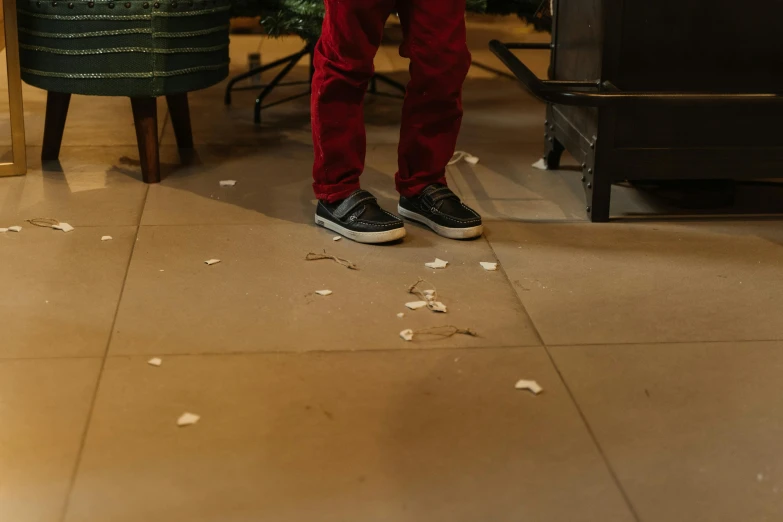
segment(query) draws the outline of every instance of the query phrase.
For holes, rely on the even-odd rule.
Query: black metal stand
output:
[[[400,92],[404,95],[406,91],[406,86],[382,74],[376,73],[371,78],[368,88],[368,93],[375,95],[400,99],[404,97],[398,94],[381,92],[377,90],[377,84],[380,82]]]
[[[261,124],[261,110],[311,95],[311,86],[314,72],[313,59],[314,44],[308,43],[301,51],[282,58],[265,65],[254,68],[231,79],[227,85],[224,99],[225,105],[230,105],[232,101],[232,92],[262,89],[255,102],[254,113],[254,123]],[[375,73],[368,84],[368,93],[375,95],[401,99],[405,97],[398,94],[382,92],[377,89],[378,83],[382,83],[404,94],[406,89],[404,85],[384,75]],[[280,87],[295,86],[297,85],[307,85],[307,91],[296,94],[264,105],[264,101],[275,88]],[[235,86],[239,82],[277,67],[284,66],[268,84],[239,87]],[[308,55],[309,57],[309,77],[307,81],[283,81],[297,64]]]
[[[533,96],[547,103],[544,159],[548,169],[558,169],[562,152],[567,149],[581,165],[583,186],[586,198],[586,212],[593,222],[609,221],[611,185],[619,181],[654,180],[773,178],[781,177],[783,157],[777,144],[764,146],[748,145],[740,139],[730,142],[724,135],[732,130],[724,122],[740,112],[756,115],[756,127],[770,126],[767,133],[778,131],[767,114],[780,114],[783,109],[783,93],[776,91],[780,84],[760,83],[757,91],[726,87],[716,92],[692,90],[682,91],[673,88],[650,91],[624,91],[608,80],[602,81],[541,80],[510,51],[517,49],[550,49],[550,44],[526,43],[503,43],[493,39],[489,48],[509,69],[513,75]],[[674,120],[688,127],[694,108],[710,108],[702,113],[702,118],[713,118],[714,133],[702,121],[700,129],[709,137],[700,139],[698,146],[672,133],[669,143],[650,142],[650,136],[667,132]],[[614,129],[643,126],[644,121],[650,121],[647,134],[630,146],[615,139]],[[575,32],[562,48],[565,53],[573,41],[581,41]],[[567,112],[572,107],[590,107],[592,111],[579,113]],[[663,123],[654,117],[657,111],[662,111],[670,119]],[[551,70],[556,62],[553,54],[549,77],[555,77]]]
[[[231,79],[227,85],[224,99],[225,105],[230,105],[232,101],[232,91],[240,91],[255,90],[259,87],[263,89],[258,96],[255,102],[254,113],[254,123],[261,124],[261,111],[267,108],[310,95],[313,72],[313,48],[312,44],[308,44],[300,51],[262,66],[254,68]],[[299,93],[271,103],[264,105],[264,101],[276,87],[292,86],[307,85],[307,91]],[[235,87],[236,83],[277,67],[284,66],[268,84],[240,87]],[[282,82],[291,71],[304,57],[310,55],[309,76],[308,81],[294,81]]]

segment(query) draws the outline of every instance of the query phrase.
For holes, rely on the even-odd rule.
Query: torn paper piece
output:
[[[431,302],[428,306],[429,309],[436,312],[445,313],[447,312],[447,308],[446,305],[441,302]]]
[[[222,187],[232,187],[236,185],[237,181],[235,180],[221,180],[218,184]]]
[[[339,241],[343,238],[340,236],[335,236],[334,238],[333,236],[333,241]]]
[[[407,329],[400,332],[400,336],[403,340],[408,341],[412,341],[413,339],[414,334],[413,330],[409,329]]]
[[[0,233],[4,233],[8,232],[8,228],[0,228]]]
[[[406,315],[403,313],[398,313],[397,316],[397,317],[401,319]]]
[[[328,296],[332,294],[333,292],[330,290],[319,290],[315,292],[315,293],[321,296]]]
[[[487,271],[496,271],[498,266],[498,263],[494,262],[480,262],[480,265]]]
[[[21,226],[12,226],[7,228],[8,231],[17,232],[21,232],[22,228]]]
[[[113,237],[108,235],[105,235],[101,237],[101,241],[108,241],[113,239]]]
[[[427,306],[427,302],[425,301],[417,301],[413,302],[410,302],[405,304],[406,307],[412,310],[417,310],[419,309]]]
[[[162,365],[162,359],[158,357],[154,357],[147,361],[149,365],[155,366],[158,367]]]
[[[543,389],[536,381],[532,380],[520,380],[516,383],[515,388],[518,389],[528,390],[537,395],[543,391]]]
[[[454,165],[463,160],[467,163],[474,165],[479,162],[479,158],[472,155],[464,151],[455,151],[451,159],[448,163],[448,165]]]
[[[185,412],[179,417],[177,421],[177,425],[181,427],[196,424],[200,420],[200,416],[196,414]]]
[[[432,262],[428,263],[425,263],[425,266],[429,268],[436,269],[440,269],[444,268],[448,265],[448,261],[445,261],[438,258],[436,258],[436,260]]]
[[[64,232],[69,232],[75,229],[68,223],[63,222],[52,226],[53,229],[60,230]]]
[[[547,170],[548,168],[546,162],[544,158],[542,158],[537,161],[531,165],[534,168],[541,170]]]
[[[205,261],[205,264],[209,265],[213,265],[221,262],[220,261],[219,259],[210,259]]]

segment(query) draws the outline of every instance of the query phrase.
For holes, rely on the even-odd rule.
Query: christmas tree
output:
[[[309,41],[315,41],[319,37],[324,13],[324,0],[234,0],[234,16],[260,16],[262,24],[268,34],[275,36],[295,34]],[[541,30],[548,30],[551,19],[548,15],[549,0],[466,0],[468,12],[501,15],[516,15]]]

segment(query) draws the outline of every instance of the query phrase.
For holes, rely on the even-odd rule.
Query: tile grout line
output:
[[[548,347],[544,346],[545,351],[558,375],[592,440],[601,457],[602,458],[609,473],[633,517],[636,522],[641,522],[640,517],[629,496],[619,479],[604,450],[597,438],[591,425],[576,399],[574,393],[568,385],[560,369],[557,365]]]
[[[137,225],[137,229],[128,259],[113,318],[109,334],[95,383],[95,387],[89,407],[76,456],[73,471],[69,480],[66,496],[63,503],[60,521],[64,522],[67,516],[74,487],[80,469],[87,437],[91,424],[108,356],[110,346],[113,339],[114,331],[126,285],[129,271],[141,229],[141,221],[149,190],[147,185],[142,203]]]
[[[562,373],[533,320],[526,308],[520,296],[514,288],[513,283],[508,275],[503,264],[499,263],[503,275],[526,314],[535,333],[550,361],[567,393],[594,445],[602,459],[611,478],[622,497],[633,518],[636,522],[640,522],[640,518],[627,493],[605,453],[585,415],[575,397],[571,389],[566,382]],[[499,258],[495,250],[488,237],[484,234],[483,238],[498,261]]]
[[[276,350],[247,351],[205,352],[175,352],[121,353],[105,356],[109,358],[148,357],[152,356],[171,357],[263,356],[276,355],[288,355],[303,356],[313,354],[366,354],[398,352],[429,352],[433,353],[455,351],[511,350],[540,348],[544,347],[548,349],[553,348],[575,349],[587,347],[597,347],[616,348],[640,346],[667,346],[690,345],[729,344],[758,344],[781,343],[782,339],[769,339],[765,340],[750,340],[659,342],[626,343],[568,344],[563,345],[555,344],[544,345],[540,344],[509,344],[466,346],[440,346],[415,348],[393,348],[335,349],[289,350],[282,349]],[[16,361],[82,360],[87,359],[101,359],[102,355],[77,355],[75,356],[56,356],[0,357],[0,363]]]
[[[490,249],[490,250],[497,261],[501,272],[507,283],[526,315],[541,346],[547,347],[529,312],[527,310],[521,298],[514,288],[514,285],[505,269],[504,264],[500,262],[499,257],[486,234],[482,234],[482,238]]]
[[[282,349],[278,350],[244,351],[206,352],[167,352],[163,351],[130,353],[119,353],[112,355],[106,355],[106,358],[126,358],[158,356],[163,357],[190,357],[255,356],[286,355],[297,356],[335,354],[343,355],[350,354],[362,354],[405,353],[418,353],[422,352],[433,353],[456,351],[510,350],[542,348],[539,344],[528,345],[522,344],[509,344],[507,345],[490,345],[468,346],[445,346],[402,348],[335,349],[289,350]],[[82,360],[87,359],[103,359],[103,356],[97,355],[95,356],[52,356],[30,357],[16,357],[0,358],[0,363],[16,361]]]

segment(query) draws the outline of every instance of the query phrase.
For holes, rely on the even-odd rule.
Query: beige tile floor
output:
[[[749,208],[780,214],[780,191],[743,186],[727,219],[693,214],[672,218],[673,208],[625,186],[614,189],[613,224],[587,224],[575,171],[542,172],[529,167],[540,155],[543,108],[511,82],[474,67],[465,87],[465,121],[459,147],[481,157],[480,164],[452,166],[447,175],[456,192],[487,216],[487,236],[471,243],[451,243],[412,225],[406,242],[384,248],[338,241],[312,225],[311,148],[306,99],[267,112],[262,127],[252,125],[252,93],[239,93],[229,109],[221,105],[222,85],[191,95],[198,156],[191,165],[180,165],[167,116],[160,117],[164,182],[150,187],[142,185],[128,102],[121,99],[74,99],[59,163],[41,165],[39,158],[45,96],[36,89],[25,87],[29,173],[23,178],[0,179],[0,227],[51,216],[77,226],[70,234],[29,226],[0,236],[0,522],[327,521],[754,522],[783,520],[783,323],[783,224],[779,218],[751,219],[742,214]],[[392,208],[399,100],[367,98],[368,156],[364,184]],[[541,39],[516,25],[471,22],[471,44],[475,60],[499,67],[485,46],[490,37]],[[446,316],[404,310],[406,288],[420,276],[434,282],[450,310]],[[239,73],[249,51],[261,50],[265,62],[299,48],[302,42],[245,36],[233,38],[233,64]],[[398,331],[448,323],[474,328],[480,336],[403,343]],[[377,69],[404,81],[406,66],[390,41],[378,54]],[[357,262],[362,270],[350,271],[330,262],[304,262],[305,253],[324,249]],[[519,378],[536,379],[546,390],[537,396],[513,388]],[[197,425],[178,429],[175,419],[186,410],[203,416]],[[422,265],[438,256],[452,263],[437,273]],[[527,57],[543,75],[547,54],[531,52]],[[501,271],[484,273],[478,262],[499,260]],[[219,188],[219,179],[238,179],[234,189]],[[151,355],[164,358],[159,369],[146,364]],[[325,299],[312,293],[325,287],[335,292]],[[215,257],[223,262],[209,268],[202,261]]]

